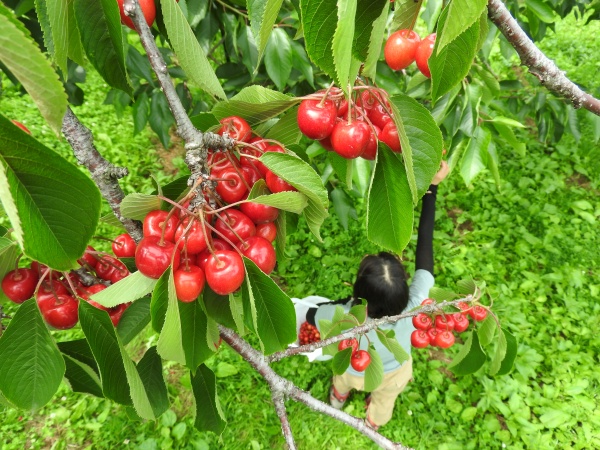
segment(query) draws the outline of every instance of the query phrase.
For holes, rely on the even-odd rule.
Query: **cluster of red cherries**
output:
[[[255,183],[263,179],[271,193],[297,190],[267,168],[257,159],[265,152],[286,152],[277,142],[253,136],[250,126],[243,118],[233,116],[222,119],[218,134],[229,136],[236,141],[235,149],[223,151],[209,151],[207,160],[213,185],[202,188],[205,200],[196,212],[188,209],[195,193],[194,189],[169,211],[156,210],[148,213],[143,222],[143,238],[132,251],[138,271],[149,277],[158,279],[170,265],[172,269],[177,297],[182,302],[193,302],[202,292],[206,282],[216,294],[225,295],[237,291],[246,276],[242,256],[249,258],[266,274],[270,274],[276,265],[276,254],[272,243],[276,237],[277,229],[274,223],[280,212],[274,207],[253,202],[244,202]]]
[[[389,36],[384,48],[384,55],[386,62],[391,69],[396,71],[405,69],[415,61],[418,68],[427,78],[431,78],[428,62],[434,48],[436,37],[436,33],[431,34],[421,40],[417,33],[408,29],[401,29]]]
[[[350,364],[351,364],[352,368],[358,372],[363,372],[369,366],[371,362],[371,358],[369,353],[365,350],[359,350],[359,342],[356,338],[353,338],[340,341],[338,345],[338,350],[341,351],[347,348],[352,348],[352,352]]]
[[[93,247],[88,246],[84,255],[78,262],[88,273],[94,277],[96,282],[87,286],[77,272],[73,271],[66,273],[54,271],[37,261],[33,261],[29,267],[16,269],[7,273],[2,280],[1,286],[4,293],[9,299],[16,303],[22,303],[34,296],[45,321],[51,326],[57,329],[70,329],[78,323],[78,314],[79,298],[83,299],[99,309],[107,311],[114,325],[117,326],[124,312],[128,308],[129,303],[122,304],[111,308],[107,308],[91,300],[90,296],[107,288],[110,284],[115,283],[130,274],[128,268],[118,259],[110,255],[95,251]],[[119,257],[120,236],[113,244],[115,255]],[[132,240],[129,235],[123,235]]]
[[[305,345],[320,341],[320,334],[317,328],[313,325],[308,322],[305,322],[301,324],[298,336],[298,338],[300,345]]]
[[[470,323],[469,316],[475,321],[483,321],[487,316],[487,309],[480,305],[470,306],[466,303],[460,301],[457,305],[462,311],[450,314],[437,314],[434,316],[424,313],[420,313],[412,318],[413,325],[416,329],[411,335],[411,343],[413,347],[420,348],[425,348],[429,346],[433,346],[443,348],[448,348],[455,344],[455,338],[453,331],[459,333],[466,331]],[[420,304],[425,305],[435,303],[433,299],[427,298]]]
[[[298,109],[297,120],[299,128],[304,135],[311,139],[318,140],[325,149],[332,151],[347,159],[354,159],[360,157],[370,160],[375,160],[379,141],[383,142],[395,152],[402,152],[397,129],[393,121],[393,117],[389,103],[387,94],[384,90],[370,86],[355,86],[348,99],[338,87],[332,87],[324,91],[319,91],[303,100]]]

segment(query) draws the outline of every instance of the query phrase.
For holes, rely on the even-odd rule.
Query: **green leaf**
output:
[[[566,422],[572,419],[572,416],[566,412],[556,409],[552,408],[548,408],[539,418],[540,421],[545,427],[550,429],[557,428],[564,426]]]
[[[121,213],[124,217],[137,220],[141,220],[143,221],[147,214],[152,211],[161,209],[161,205],[162,201],[156,195],[152,195],[139,193],[133,193],[127,195],[122,201],[120,207]]]
[[[488,120],[494,124],[502,124],[510,127],[525,128],[527,127],[522,123],[518,121],[506,117],[500,116],[496,116],[494,117],[495,118]]]
[[[283,90],[288,82],[292,68],[292,52],[290,38],[283,28],[277,28],[273,29],[268,41],[265,52],[265,64],[266,70],[269,76],[273,81],[279,90]]]
[[[487,0],[454,0],[448,4],[448,8],[447,18],[444,22],[442,30],[437,34],[437,38],[440,42],[436,49],[438,53],[450,43],[474,24],[476,23],[485,11],[487,6]]]
[[[486,360],[486,356],[481,347],[477,333],[471,332],[466,341],[453,361],[448,365],[448,369],[452,370],[456,375],[466,375],[474,373],[482,367]]]
[[[258,49],[258,60],[260,61],[272,31],[282,4],[284,0],[247,0],[247,6],[251,29]]]
[[[250,259],[243,257],[247,273],[247,280],[242,286],[242,297],[244,301],[244,311],[256,311],[256,321],[247,321],[248,326],[255,326],[255,331],[261,342],[266,355],[283,349],[296,340],[296,323],[295,310],[293,304],[289,298],[269,276],[265,274]]]
[[[497,326],[497,325],[494,319],[491,315],[488,315],[484,321],[482,322],[477,330],[478,335],[481,345],[484,347],[490,344],[493,340]]]
[[[333,52],[332,48],[335,32],[337,25],[337,2],[330,0],[300,0],[301,20],[307,53],[311,60],[327,74],[331,79],[336,79],[336,71],[333,59]]]
[[[475,54],[479,36],[479,21],[476,21],[467,29],[461,33],[451,42],[438,52],[440,43],[437,39],[433,51],[428,63],[431,72],[432,86],[432,99],[434,102],[463,80],[469,71]],[[447,21],[448,9],[445,9],[440,16],[438,24],[438,30],[445,27]]]
[[[368,193],[367,202],[367,236],[370,241],[384,248],[394,252],[400,254],[410,240],[412,232],[414,213],[412,203],[412,198],[404,166],[398,157],[382,143],[377,154],[376,163]]]
[[[148,121],[150,114],[150,105],[149,98],[146,92],[144,90],[134,102],[133,107],[132,115],[134,123],[134,130],[133,132],[134,136],[140,133],[145,127]]]
[[[287,214],[284,212],[280,213],[275,221],[277,231],[275,243],[277,260],[282,261],[286,259],[285,253],[286,237],[287,231],[286,227],[287,219]]]
[[[390,30],[408,29],[412,29],[415,24],[423,2],[423,0],[396,0],[394,3],[394,14],[392,22],[390,26]]]
[[[236,328],[236,321],[230,307],[230,302],[232,301],[229,296],[221,296],[213,292],[208,285],[205,285],[202,297],[202,301],[204,304],[205,309],[208,316],[227,327],[232,328]],[[243,319],[240,320],[243,326]]]
[[[19,308],[0,338],[0,391],[11,403],[20,408],[30,410],[36,410],[50,401],[61,383],[65,370],[65,363],[39,311],[35,300],[31,299],[24,302]]]
[[[515,135],[513,131],[510,127],[500,123],[492,123],[494,127],[499,134],[509,145],[513,147],[516,152],[521,156],[524,157],[526,153],[526,144],[520,141]]]
[[[300,142],[302,135],[298,126],[297,115],[297,108],[295,107],[286,113],[282,118],[278,120],[276,124],[270,128],[266,135],[266,138],[278,141],[286,147],[297,144]]]
[[[75,392],[88,393],[98,397],[104,397],[102,390],[100,379],[95,371],[88,365],[66,354],[63,356],[66,367],[65,377],[68,381],[71,388]]]
[[[282,192],[273,194],[269,194],[265,184],[263,180],[258,180],[253,186],[247,200],[252,202],[271,206],[298,214],[300,214],[308,204],[308,200],[306,196],[299,192]]]
[[[383,368],[383,364],[381,358],[375,349],[372,346],[368,351],[371,358],[371,362],[365,371],[364,391],[371,392],[379,386],[383,380],[384,374]]]
[[[473,138],[469,142],[462,159],[461,164],[460,172],[465,184],[470,185],[475,177],[485,168],[484,160],[482,156],[482,152],[487,152],[491,141],[491,133],[487,128],[481,127],[477,127]]]
[[[351,308],[348,314],[356,318],[358,324],[360,324],[364,323],[367,317],[367,310],[366,305],[360,304],[351,307]]]
[[[4,64],[20,82],[35,102],[41,113],[52,129],[58,134],[61,128],[63,119],[67,106],[67,96],[57,74],[23,26],[4,5],[0,4],[0,57],[0,62]]]
[[[355,27],[355,20],[357,8],[357,0],[338,0],[337,17],[337,25],[334,33],[332,45],[333,60],[335,65],[339,86],[346,90],[349,83],[353,84],[356,74],[350,74],[353,67],[353,55],[352,51]]]
[[[138,271],[131,274],[100,292],[91,296],[90,299],[108,308],[116,306],[123,303],[132,302],[152,292],[158,280],[147,277]]]
[[[214,373],[205,365],[201,365],[197,370],[195,374],[191,372],[191,381],[196,407],[195,427],[201,431],[211,431],[220,435],[226,426],[226,422],[220,404],[216,389],[216,378]]]
[[[165,318],[169,302],[168,293],[168,289],[171,270],[168,268],[158,280],[152,293],[150,309],[151,311],[151,316],[152,328],[158,333],[160,333],[164,325]]]
[[[258,85],[254,85],[245,88],[229,100],[217,103],[213,108],[211,112],[218,120],[231,116],[236,115],[241,117],[248,121],[250,125],[255,125],[268,119],[279,115],[299,102],[299,99],[287,95]]]
[[[130,94],[131,90],[129,79],[126,70],[124,44],[118,6],[114,0],[74,0],[74,9],[82,44],[88,58],[97,71],[110,86]]]
[[[502,329],[498,336],[498,340],[496,350],[491,362],[489,370],[489,374],[492,376],[496,375],[500,369],[502,361],[505,359],[507,347],[507,342],[506,337]],[[490,319],[489,315],[486,320]]]
[[[80,323],[99,368],[104,395],[108,398],[125,405],[133,405],[137,414],[143,418],[152,420],[156,418],[149,396],[156,394],[147,392],[139,373],[135,365],[120,342],[115,329],[107,313],[85,302],[79,302],[79,315]]]
[[[179,302],[176,296],[173,273],[170,267],[166,272],[168,275],[167,288],[168,304],[163,326],[159,337],[157,346],[158,352],[163,359],[176,361],[182,364],[186,364],[186,354],[183,347],[182,336],[182,327],[179,308]],[[162,296],[164,299],[164,283],[161,287]],[[166,274],[162,274],[161,281],[162,281]]]
[[[235,375],[239,373],[239,371],[236,366],[233,365],[225,362],[219,362],[216,369],[215,375],[219,378],[226,378]]]
[[[497,375],[505,375],[509,373],[512,369],[515,360],[517,355],[517,347],[518,347],[516,338],[509,332],[502,327],[502,333],[506,340],[506,349],[505,356],[502,361],[500,368],[496,374]]]
[[[397,362],[401,364],[408,360],[410,356],[403,348],[395,338],[393,330],[385,330],[377,329],[377,336],[382,344],[393,354]]]
[[[542,22],[549,23],[553,23],[555,20],[555,14],[552,8],[543,0],[526,0],[525,3],[528,9],[532,11]]]
[[[6,237],[0,237],[0,280],[2,280],[7,273],[15,269],[15,265],[16,259],[18,254],[17,243]],[[0,289],[0,305],[10,300],[7,298],[2,289]]]
[[[429,297],[439,302],[444,301],[451,301],[455,299],[459,298],[459,295],[451,291],[440,288],[434,286],[430,289],[429,293]]]
[[[352,354],[352,349],[353,348],[349,347],[335,354],[332,361],[332,368],[334,375],[341,375],[345,373],[349,366]]]
[[[402,149],[402,153],[413,201],[415,204],[427,191],[434,176],[438,172],[442,158],[443,142],[441,132],[430,112],[415,100],[403,94],[398,94],[390,97],[390,103],[394,116],[394,121],[397,127]]]
[[[177,56],[178,62],[191,81],[211,95],[225,99],[226,95],[206,55],[195,36],[181,9],[174,0],[160,0],[164,22],[170,42]]]
[[[77,340],[60,342],[57,344],[59,349],[63,355],[67,355],[72,358],[88,366],[94,370],[94,372],[98,373],[98,368],[92,352],[86,339],[82,338]]]
[[[79,266],[77,260],[83,253],[96,228],[100,214],[101,200],[99,191],[90,179],[73,165],[12,124],[8,119],[0,115],[0,200],[14,230],[15,238],[27,256],[58,270],[67,270]]]
[[[457,282],[457,289],[460,295],[469,295],[474,294],[477,289],[477,286],[475,282],[472,278],[468,278],[466,279],[462,279]]]
[[[320,177],[310,165],[298,158],[288,154],[284,154],[273,152],[266,152],[260,157],[260,161],[264,163],[269,169],[294,187],[308,198],[308,204],[304,211],[308,226],[312,233],[321,241],[319,232],[320,226],[328,215],[327,210],[329,202],[327,195],[327,191],[324,187]]]
[[[163,375],[163,368],[161,359],[157,352],[156,347],[152,346],[146,352],[140,361],[137,365],[137,369],[140,379],[143,384],[146,393],[148,393],[148,399],[151,405],[155,418],[157,418],[169,408],[169,402],[166,384]]]
[[[63,74],[67,75],[67,57],[70,45],[69,38],[77,35],[77,30],[75,20],[71,6],[72,1],[66,0],[47,0],[45,3],[47,14],[50,24],[50,28],[51,38],[53,42],[53,57]],[[80,44],[78,36],[75,42],[70,46]]]
[[[384,0],[354,0],[355,6],[350,7],[355,10],[353,26],[342,21],[350,20],[350,16],[341,18],[338,24],[338,28],[345,26],[354,33],[347,36],[353,40],[352,44],[354,56],[361,61],[366,61],[370,52],[377,53],[377,57],[379,57],[384,36],[383,29],[376,36],[373,31],[377,21],[381,21],[384,12],[387,13],[390,1]],[[341,12],[337,14],[341,15]]]
[[[122,343],[126,345],[146,327],[150,322],[151,317],[150,308],[150,298],[142,298],[132,303],[124,312],[117,326],[117,332]]]
[[[185,355],[185,364],[189,369],[193,371],[202,363],[212,356],[215,351],[209,346],[207,338],[208,326],[208,318],[203,310],[200,302],[197,300],[189,303],[179,302],[179,315],[181,322],[181,336],[182,344]]]
[[[366,57],[358,59],[364,60],[364,66],[362,72],[363,76],[374,79],[376,75],[377,62],[381,53],[381,49],[384,37],[385,28],[389,14],[389,6],[390,2],[385,1],[383,9],[378,17],[373,21],[368,42],[366,49]],[[363,32],[355,34],[354,53],[356,55],[362,53],[361,49],[362,45],[362,37],[369,28],[365,27]],[[363,25],[358,23],[359,19],[362,23],[362,17],[361,13],[363,5],[367,5],[367,11],[369,10],[368,5],[371,3],[370,0],[360,1],[358,6],[357,23],[356,28],[360,30]]]

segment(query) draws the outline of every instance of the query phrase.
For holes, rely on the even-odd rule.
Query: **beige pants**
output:
[[[384,425],[391,419],[396,398],[404,390],[408,383],[412,378],[412,357],[397,370],[385,374],[382,382],[371,394],[371,399],[370,404],[367,410],[367,416],[373,424],[380,426]],[[364,391],[364,377],[356,376],[345,373],[342,375],[333,377],[333,384],[340,395],[344,395],[352,389]]]

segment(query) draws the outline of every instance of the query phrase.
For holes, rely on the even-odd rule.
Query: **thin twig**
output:
[[[287,450],[296,450],[296,447],[285,405],[285,398],[282,392],[272,390],[272,398],[275,409],[278,416],[280,420],[282,427],[282,433],[286,441],[287,446]]]

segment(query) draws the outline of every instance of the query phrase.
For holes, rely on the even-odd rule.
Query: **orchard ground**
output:
[[[490,174],[484,173],[468,188],[455,172],[440,188],[435,237],[436,285],[453,289],[458,279],[471,276],[488,283],[500,321],[519,339],[519,351],[512,374],[494,379],[480,374],[457,378],[444,368],[455,351],[413,350],[415,380],[398,400],[392,421],[380,431],[392,439],[417,448],[459,449],[530,448],[600,448],[599,371],[600,338],[595,331],[600,313],[600,269],[598,223],[600,219],[600,197],[598,153],[589,128],[578,143],[568,135],[555,147],[544,147],[526,132],[519,135],[529,145],[525,157],[517,156],[511,148],[500,148],[502,185],[496,186]],[[189,379],[177,365],[166,366],[172,406],[157,422],[137,423],[129,419],[125,408],[103,399],[72,393],[65,384],[52,402],[34,414],[3,409],[0,431],[0,449],[45,448],[181,448],[210,449],[282,448],[283,439],[267,386],[236,354],[225,347],[207,364],[217,373],[219,393],[229,424],[221,437],[194,430]],[[313,294],[336,298],[348,295],[358,263],[364,254],[379,250],[366,241],[362,217],[364,210],[359,207],[359,218],[345,231],[333,213],[323,227],[324,244],[314,241],[302,220],[288,242],[288,260],[280,262],[275,273],[290,296],[300,297]],[[129,114],[116,118],[112,106],[101,106],[106,90],[98,76],[90,71],[86,104],[74,111],[93,131],[96,143],[106,158],[131,170],[122,183],[126,192],[150,192],[153,188],[148,171],[163,179],[158,155],[170,158],[174,151],[155,150],[149,131],[132,138]],[[289,416],[299,448],[370,449],[375,445],[350,428],[289,401]],[[558,33],[540,44],[573,78],[599,89],[593,76],[599,44],[572,32],[576,25],[568,21]],[[56,140],[33,106],[3,78],[6,94],[1,101],[2,113],[24,123],[38,139],[74,162],[67,144]],[[274,365],[277,371],[321,399],[326,400],[332,372],[326,363],[308,363],[304,357],[293,357]],[[364,413],[364,394],[352,395],[344,410],[361,417]],[[155,338],[149,333],[128,345],[133,355],[141,353]],[[58,341],[80,336],[78,328],[56,334]],[[415,239],[403,255],[411,273]],[[121,232],[103,224],[97,234],[112,237]],[[98,247],[108,251],[110,243],[99,243]],[[167,162],[177,168],[181,163],[176,159]]]

